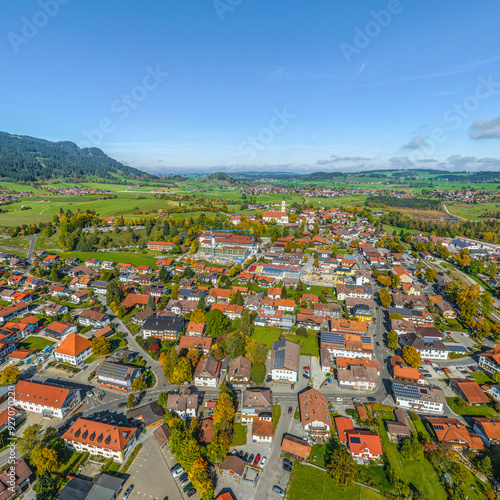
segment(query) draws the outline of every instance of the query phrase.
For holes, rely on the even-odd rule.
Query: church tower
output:
[[[284,212],[286,211],[286,206],[285,195],[283,195],[281,206],[281,211]]]

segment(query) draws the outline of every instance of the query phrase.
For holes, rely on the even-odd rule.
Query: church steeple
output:
[[[281,211],[284,212],[286,211],[286,204],[285,195],[283,195],[281,206]]]

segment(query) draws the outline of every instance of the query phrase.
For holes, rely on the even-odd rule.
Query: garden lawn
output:
[[[338,487],[325,471],[309,466],[295,463],[287,491],[287,498],[290,500],[302,500],[306,499],[317,500],[379,500],[383,498],[380,494],[372,490],[356,485],[351,489],[345,491]]]
[[[242,446],[246,444],[247,440],[247,427],[240,423],[234,423],[233,430],[233,438],[232,436],[231,446]]]
[[[460,406],[458,401],[464,401],[457,397],[448,397],[447,400],[448,405],[452,411],[458,415],[475,416],[483,416],[489,418],[500,418],[500,414],[489,404],[484,404],[477,406],[472,405]]]
[[[267,345],[267,349],[271,349],[273,342],[278,341],[282,332],[282,329],[273,327],[267,327],[255,326],[254,331],[250,337],[254,339]]]
[[[439,478],[431,463],[425,460],[423,462],[411,461],[406,460],[399,452],[396,444],[390,442],[382,419],[379,419],[379,433],[383,446],[385,457],[399,478],[409,484],[413,484],[414,487],[422,493],[424,498],[436,500],[446,500],[447,496],[446,491],[440,483]]]
[[[301,347],[300,354],[302,355],[315,357],[319,356],[319,351],[318,336],[317,332],[312,333],[314,334],[309,333],[307,337],[303,337],[298,335],[290,335],[285,338],[292,342],[299,344]]]
[[[326,467],[325,460],[326,445],[322,445],[316,444],[311,448],[311,452],[309,456],[309,462],[310,462],[321,467]],[[314,455],[315,457],[316,455],[317,459],[315,462],[313,459]]]
[[[493,384],[495,383],[486,373],[481,371],[482,372],[472,372],[471,374],[479,385],[489,384]]]
[[[27,349],[38,350],[42,350],[46,347],[54,344],[55,343],[43,337],[30,336],[25,339],[19,344],[18,348]]]
[[[372,466],[360,466],[360,481],[379,490],[384,494],[393,490],[386,476],[383,466],[374,465]]]
[[[415,415],[415,418],[411,417],[410,419],[414,426],[417,433],[417,434],[422,436],[427,440],[431,441],[431,438],[421,418],[417,415]]]
[[[110,260],[119,263],[129,263],[133,265],[148,265],[154,267],[158,258],[158,257],[145,254],[130,252],[79,252],[75,251],[73,252],[57,252],[62,259],[72,256],[80,257],[80,260],[85,261],[89,258],[94,258],[98,259],[102,262],[103,261]]]

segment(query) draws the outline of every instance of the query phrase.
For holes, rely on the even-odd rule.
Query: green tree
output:
[[[208,312],[206,315],[207,333],[211,336],[215,337],[223,334],[227,328],[230,324],[230,321],[220,310],[216,309]]]
[[[34,489],[36,493],[36,500],[54,500],[57,490],[56,484],[53,477],[51,473],[47,471],[43,471],[42,473],[37,476],[37,480]]]
[[[155,310],[156,306],[155,298],[150,294],[148,297],[147,306],[153,310]]]
[[[490,477],[492,476],[492,464],[491,459],[489,456],[485,456],[477,462],[477,466],[478,470],[484,474],[485,476]]]
[[[420,354],[414,347],[410,346],[403,347],[402,356],[405,362],[410,366],[414,368],[418,368],[421,365],[422,361]]]
[[[346,449],[337,445],[331,452],[327,466],[327,470],[330,476],[333,480],[341,489],[345,490],[352,487],[354,483],[359,480],[359,469],[350,452]]]
[[[199,299],[197,305],[197,310],[200,310],[204,312],[206,309],[206,304],[204,296],[202,294]]]
[[[399,338],[398,334],[393,330],[392,330],[387,333],[388,346],[390,349],[395,350],[398,348]]]
[[[404,458],[411,461],[424,461],[424,448],[416,438],[412,437],[413,438],[405,439],[400,448],[400,451]]]
[[[263,382],[264,382],[266,374],[266,368],[264,364],[262,363],[253,363],[251,369],[251,375],[250,377],[252,381],[258,385],[259,385]]]
[[[237,331],[229,334],[226,340],[225,348],[227,355],[233,359],[237,358],[245,353],[246,345],[246,340],[244,335],[241,332]]]
[[[127,401],[127,406],[126,404],[127,409],[131,410],[132,409],[135,407],[135,397],[132,393],[130,394],[129,395]]]
[[[236,305],[243,306],[244,302],[243,296],[239,290],[238,289],[232,298],[231,297],[230,304]]]
[[[211,463],[218,463],[222,461],[228,453],[230,444],[230,440],[228,434],[225,432],[221,431],[216,433],[211,442],[207,446],[207,457]]]
[[[29,457],[37,447],[41,445],[42,441],[42,426],[39,424],[33,424],[24,430],[21,439],[17,443],[17,449],[21,455]]]
[[[435,280],[437,276],[437,271],[431,268],[427,268],[426,273],[426,279],[429,283],[433,283]]]
[[[170,347],[167,351],[163,351],[159,356],[159,360],[162,365],[165,377],[170,380],[172,376],[173,372],[178,360],[178,357],[176,352],[175,347]]]
[[[166,409],[168,402],[168,394],[164,392],[162,392],[159,396],[158,400],[158,404],[163,407],[164,411]]]

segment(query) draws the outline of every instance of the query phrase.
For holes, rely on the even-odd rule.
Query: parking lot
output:
[[[133,489],[127,500],[146,500],[153,499],[162,500],[167,497],[171,500],[182,500],[183,498],[178,489],[172,476],[165,460],[154,438],[150,436],[144,443],[128,471],[129,477],[124,485],[124,492],[129,486],[133,485]],[[200,498],[198,494],[192,497],[193,499]]]

